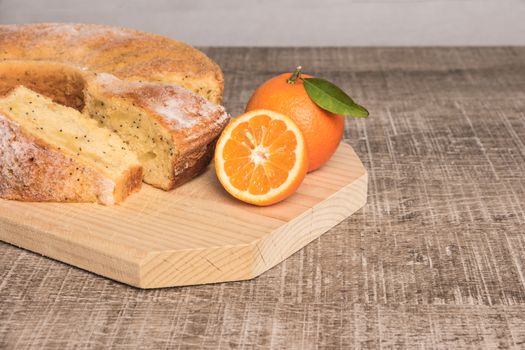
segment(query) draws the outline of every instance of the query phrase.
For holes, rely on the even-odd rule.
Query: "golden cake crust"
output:
[[[0,181],[0,198],[28,201],[67,202],[97,202],[107,205],[119,203],[130,194],[139,190],[142,183],[142,167],[138,165],[129,168],[117,181],[113,181],[107,177],[98,169],[94,169],[62,151],[55,149],[54,146],[29,133],[5,114],[0,111],[0,175],[3,181]]]
[[[46,23],[47,24],[0,25],[0,60],[44,60],[68,63],[96,72],[105,72],[110,73],[124,80],[137,81],[157,81],[162,83],[179,85],[194,91],[215,103],[221,103],[224,81],[222,72],[217,64],[200,51],[184,43],[162,36],[130,29],[92,24],[80,24]]]

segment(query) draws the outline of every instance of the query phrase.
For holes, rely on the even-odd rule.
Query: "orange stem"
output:
[[[300,78],[301,72],[302,67],[301,66],[297,66],[295,70],[291,76],[291,77],[287,79],[287,83],[290,84],[294,84],[297,79]]]

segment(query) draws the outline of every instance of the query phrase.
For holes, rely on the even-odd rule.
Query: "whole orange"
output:
[[[296,79],[294,83],[287,82],[293,73],[284,73],[265,82],[257,88],[247,104],[246,112],[257,109],[269,109],[286,115],[296,122],[305,138],[309,159],[308,172],[316,170],[328,161],[336,150],[344,133],[344,117],[327,111],[316,105],[307,94],[301,79]],[[308,78],[312,76],[301,73],[301,77]]]

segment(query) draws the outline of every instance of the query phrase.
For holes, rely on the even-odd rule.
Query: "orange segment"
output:
[[[237,158],[226,160],[224,164],[225,168],[225,171],[228,176],[233,176],[237,174],[240,170],[248,164],[252,163],[251,162],[249,157],[239,157],[241,158]]]
[[[231,139],[236,141],[249,149],[253,148],[253,144],[251,138],[254,138],[253,137],[249,128],[249,123],[245,122],[239,125],[234,131],[231,136]]]
[[[249,124],[251,132],[255,139],[256,144],[258,145],[262,143],[263,136],[265,135],[268,129],[269,124],[271,120],[270,116],[264,115],[259,115],[249,120]]]
[[[264,168],[271,185],[272,188],[277,188],[283,184],[286,180],[288,176],[288,171],[279,168],[270,163],[267,163]]]
[[[287,130],[280,135],[277,139],[270,144],[269,148],[272,153],[284,153],[289,154],[293,153],[292,151],[296,148],[297,144],[296,140],[293,136],[291,130]]]
[[[286,131],[286,125],[283,121],[277,120],[273,120],[269,123],[268,130],[263,141],[263,146],[268,146],[280,136],[280,135]]]
[[[249,192],[253,195],[260,195],[265,194],[269,192],[271,188],[268,178],[265,173],[264,166],[258,165],[253,172],[250,179],[249,188]]]
[[[251,154],[251,148],[250,148],[244,144],[237,141],[233,139],[228,140],[228,141],[225,146],[224,155],[225,160],[237,158],[242,157],[249,157]]]
[[[286,171],[290,170],[293,166],[295,164],[296,158],[294,153],[284,152],[278,152],[276,153],[272,153],[268,158],[269,162],[275,167],[278,167]]]
[[[245,164],[242,168],[229,178],[230,182],[233,186],[239,190],[246,191],[250,185],[250,182],[255,166],[253,163],[250,162]]]
[[[226,127],[218,141],[215,152],[215,164],[217,176],[226,191],[235,197],[245,202],[257,205],[269,205],[280,201],[293,194],[302,182],[308,168],[308,158],[303,134],[293,120],[282,114],[267,110],[255,110],[244,114],[235,119]]]

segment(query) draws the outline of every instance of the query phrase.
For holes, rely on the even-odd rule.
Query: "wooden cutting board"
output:
[[[140,193],[134,194],[119,206],[109,207],[91,204],[28,203],[0,200],[0,240],[140,288],[153,288],[252,279],[285,259],[362,207],[366,202],[368,177],[363,165],[351,147],[342,143],[335,155],[323,168],[308,175],[297,192],[286,200],[270,207],[256,207],[234,200],[220,186],[211,167],[202,175],[174,191],[166,192],[145,185]]]

